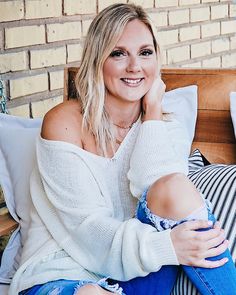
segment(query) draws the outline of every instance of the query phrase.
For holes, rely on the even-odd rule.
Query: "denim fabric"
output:
[[[116,292],[116,294],[122,295],[126,295],[122,292],[122,288],[119,287],[118,283],[110,284],[107,282],[106,278],[103,279],[98,281],[78,280],[62,280],[64,279],[49,282],[40,285],[36,285],[31,288],[28,289],[20,292],[19,295],[72,295],[76,293],[81,287],[87,285],[87,284],[98,285],[105,289],[112,292]]]
[[[229,261],[224,265],[220,267],[212,269],[188,266],[182,265],[183,269],[189,278],[193,283],[202,295],[236,295],[236,269],[229,251],[228,248],[225,252],[220,255],[213,257],[207,259],[212,261],[227,257]],[[167,229],[168,228],[172,228],[181,223],[185,222],[186,220],[177,221],[165,219],[153,214],[152,213],[147,206],[146,195],[147,195],[147,191],[143,193],[143,194],[137,206],[136,216],[141,222],[149,224],[157,228],[158,231]],[[214,224],[216,220],[210,209],[210,205],[207,201],[206,204],[208,211],[208,220],[211,220]],[[159,293],[157,294],[167,294],[160,284],[158,287]],[[164,281],[169,275],[169,273],[164,276],[162,276],[161,270],[164,268],[162,267],[160,271],[155,274],[159,274]],[[172,277],[172,274],[170,270],[167,265],[167,270]],[[209,229],[203,229],[198,231],[204,231]],[[156,294],[154,293],[145,293],[148,294]]]

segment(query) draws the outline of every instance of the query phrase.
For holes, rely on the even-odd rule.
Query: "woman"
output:
[[[77,79],[79,100],[64,102],[47,113],[43,122],[42,131],[37,143],[37,164],[31,178],[31,195],[34,206],[31,211],[31,224],[27,241],[23,250],[21,265],[14,277],[10,289],[10,294],[78,294],[157,294],[169,294],[174,284],[177,274],[177,265],[182,264],[213,268],[220,266],[233,272],[228,281],[229,285],[234,271],[227,258],[218,258],[214,261],[205,260],[206,257],[213,257],[226,251],[227,247],[221,230],[217,224],[211,229],[208,220],[187,221],[181,225],[183,217],[191,215],[191,219],[195,219],[198,209],[208,210],[197,193],[184,198],[189,205],[185,208],[180,204],[179,211],[174,213],[164,210],[175,206],[177,201],[167,195],[168,207],[156,193],[152,198],[152,190],[159,190],[158,186],[168,188],[178,178],[185,186],[187,169],[187,158],[189,147],[178,121],[162,121],[161,102],[165,87],[159,77],[160,65],[159,50],[154,33],[154,29],[145,12],[135,5],[118,4],[109,7],[100,13],[91,24],[85,44],[82,61]],[[155,199],[161,201],[156,213],[164,212],[163,220],[170,214],[170,219],[180,214],[174,228],[158,232],[156,228],[147,220],[141,223],[139,219],[148,218],[142,206],[145,202],[156,210]],[[154,146],[157,153],[152,153],[152,161],[159,165],[152,180],[144,158],[138,158],[141,152]],[[148,199],[138,201],[137,218],[134,218],[137,203],[141,190],[146,190],[152,183]],[[140,168],[136,165],[140,161],[145,169],[140,175],[143,180],[140,186],[139,178],[135,176]],[[209,229],[204,232],[196,232],[195,229]],[[197,287],[204,284],[195,280]]]

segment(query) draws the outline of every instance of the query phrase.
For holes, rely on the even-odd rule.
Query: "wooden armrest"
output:
[[[7,214],[1,215],[0,218],[0,236],[6,235],[17,228],[18,224],[11,216],[8,212]]]

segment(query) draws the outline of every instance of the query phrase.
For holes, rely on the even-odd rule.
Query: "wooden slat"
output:
[[[162,78],[167,86],[167,90],[175,89],[176,88],[191,85],[198,85],[198,98],[199,96],[198,105],[198,109],[224,110],[229,110],[229,95],[231,91],[236,91],[236,70],[234,69],[202,70],[204,69],[162,69]]]
[[[10,233],[12,231],[17,228],[18,224],[10,215],[11,214],[5,214],[0,216],[0,236],[6,235]]]
[[[236,164],[236,144],[219,143],[201,142],[193,142],[192,146],[192,150],[198,148],[201,152],[208,160],[211,163],[232,164]]]
[[[229,111],[201,110],[198,110],[198,114],[196,128],[194,141],[222,143],[235,143],[235,140],[233,126],[231,118]]]

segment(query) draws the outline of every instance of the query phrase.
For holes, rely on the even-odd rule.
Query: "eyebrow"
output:
[[[142,48],[150,47],[154,48],[154,45],[152,44],[146,44],[142,45],[139,49],[144,49]],[[122,49],[127,51],[127,48],[124,46],[115,46],[113,50],[116,49]]]

